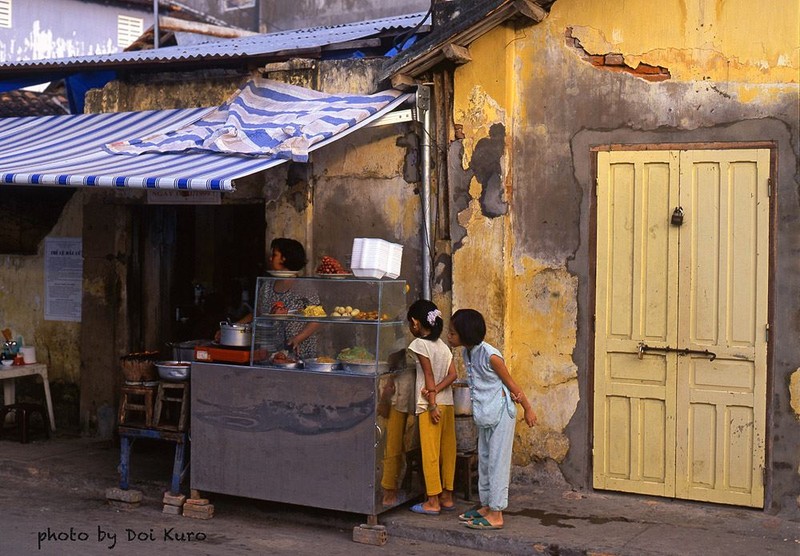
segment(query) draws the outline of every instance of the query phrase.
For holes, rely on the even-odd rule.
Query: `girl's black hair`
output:
[[[481,313],[473,309],[458,309],[452,316],[450,320],[451,325],[458,335],[462,343],[467,346],[475,346],[479,344],[484,340],[486,333],[486,326],[484,318]]]
[[[431,301],[422,299],[414,302],[409,308],[407,314],[407,318],[410,322],[413,317],[424,327],[430,330],[429,334],[422,338],[431,341],[436,341],[441,335],[444,326],[444,322],[441,316],[433,314],[438,311],[437,306]],[[429,319],[429,315],[432,317],[433,323]]]
[[[301,243],[296,240],[288,238],[275,238],[271,243],[271,248],[280,252],[285,259],[284,264],[288,270],[298,271],[303,269],[307,263],[307,259],[305,250]]]

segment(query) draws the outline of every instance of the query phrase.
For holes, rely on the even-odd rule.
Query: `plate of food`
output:
[[[284,278],[288,278],[297,277],[301,271],[282,270],[268,270],[267,272],[270,276]]]
[[[316,358],[306,359],[303,363],[304,369],[312,371],[330,372],[338,368],[338,363],[333,357],[325,356],[321,356]]]
[[[291,310],[287,308],[285,304],[281,301],[276,301],[271,307],[269,312],[269,316],[273,318],[287,318],[291,316],[296,316],[298,310]]]
[[[300,312],[298,316],[309,318],[324,318],[328,316],[322,305],[308,305]]]
[[[282,350],[275,353],[270,357],[269,361],[271,365],[278,367],[290,369],[295,369],[302,366],[302,362],[293,354],[284,350]]]
[[[352,272],[346,270],[337,259],[329,256],[323,256],[319,264],[316,269],[316,275],[321,278],[341,279],[351,277],[353,276]]]
[[[336,306],[330,314],[329,317],[335,320],[350,320],[356,317],[360,313],[359,309],[348,306]]]

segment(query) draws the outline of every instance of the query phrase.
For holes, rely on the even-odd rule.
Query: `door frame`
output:
[[[595,353],[596,319],[595,315],[597,284],[597,213],[598,197],[597,193],[598,175],[597,153],[614,151],[695,150],[720,150],[765,149],[770,151],[769,176],[769,213],[768,224],[769,242],[768,253],[767,318],[769,330],[773,331],[774,315],[774,279],[776,268],[775,248],[777,224],[777,160],[778,144],[774,141],[753,141],[749,142],[707,142],[622,144],[614,143],[593,145],[589,148],[591,179],[592,177],[588,224],[589,240],[588,250],[589,302],[588,308],[591,312],[590,331],[587,344],[587,419],[587,455],[586,484],[593,490],[593,469],[594,429]],[[771,331],[767,343],[766,371],[765,438],[764,469],[764,509],[772,505],[772,457],[772,440],[770,432],[774,424],[772,403],[774,370],[773,365],[774,337]]]

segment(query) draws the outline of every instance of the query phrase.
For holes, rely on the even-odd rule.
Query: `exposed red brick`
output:
[[[605,66],[605,57],[602,55],[586,55],[585,59],[595,66]]]

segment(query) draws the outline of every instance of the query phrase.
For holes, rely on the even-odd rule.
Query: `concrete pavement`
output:
[[[546,554],[681,555],[685,556],[717,554],[734,555],[769,554],[791,556],[800,556],[800,516],[793,510],[772,516],[760,510],[695,503],[606,492],[575,492],[565,484],[549,484],[530,479],[525,483],[513,482],[503,530],[494,531],[473,531],[460,524],[455,513],[427,516],[408,512],[408,504],[380,514],[379,522],[387,527],[389,539],[386,549],[391,553],[392,539],[406,539],[497,554]],[[56,486],[98,494],[118,484],[119,446],[113,442],[89,438],[60,436],[49,440],[39,440],[24,445],[9,439],[0,441],[0,485],[34,478],[40,487]],[[365,520],[363,516],[274,503],[268,503],[207,493],[217,507],[214,519],[202,523],[211,528],[221,513],[235,519],[255,512],[279,522],[303,523],[311,526],[349,529]],[[144,492],[143,507],[161,510],[161,493],[168,487],[172,468],[172,449],[166,444],[155,443],[133,451],[131,466],[131,487]],[[462,511],[472,506],[472,502],[458,500],[458,508]],[[353,553],[366,553],[367,547],[353,543]]]

